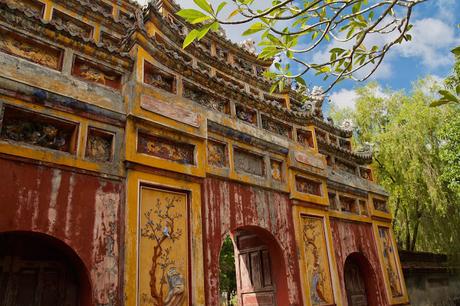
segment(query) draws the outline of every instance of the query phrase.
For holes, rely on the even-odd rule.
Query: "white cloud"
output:
[[[349,89],[341,89],[332,93],[329,98],[332,104],[339,109],[350,108],[354,109],[356,102],[359,97],[355,90]],[[378,98],[389,98],[388,94],[384,92],[380,86],[372,87],[373,95]]]
[[[456,36],[456,34],[452,26],[439,19],[433,18],[423,18],[425,19],[416,20],[413,24],[414,26],[411,32],[413,40],[396,47],[396,53],[407,58],[419,58],[424,66],[433,70],[437,68],[451,65],[453,61],[453,57],[450,55],[449,48],[460,42],[460,38]]]
[[[331,103],[336,107],[339,109],[348,108],[354,108],[355,106],[356,101],[358,97],[357,93],[353,90],[346,89],[342,89],[338,91],[331,94],[330,99]]]

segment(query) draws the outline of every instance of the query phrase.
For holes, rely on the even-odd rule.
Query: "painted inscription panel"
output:
[[[141,192],[139,209],[138,270],[138,306],[180,306],[189,304],[188,249],[187,194],[154,188],[142,187]]]
[[[250,174],[258,176],[264,176],[265,174],[264,164],[264,160],[262,156],[242,150],[234,148],[234,163],[236,172],[241,172]]]
[[[324,229],[323,218],[319,217],[305,216],[301,216],[302,236],[302,248],[306,265],[307,278],[310,296],[312,305],[331,305],[334,303],[331,278]]]
[[[403,295],[402,287],[401,282],[400,275],[398,270],[396,254],[394,248],[391,237],[389,229],[386,227],[379,227],[378,229],[379,237],[383,259],[383,265],[389,281],[391,293],[392,297],[399,297]]]

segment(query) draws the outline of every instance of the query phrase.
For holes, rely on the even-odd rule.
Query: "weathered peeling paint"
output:
[[[120,255],[119,246],[120,236],[119,213],[123,192],[122,182],[109,180],[56,168],[5,159],[0,161],[0,202],[2,206],[2,212],[0,216],[0,232],[23,231],[30,231],[43,233],[61,240],[74,250],[83,263],[90,277],[93,288],[93,305],[120,305],[118,300]]]
[[[219,256],[222,242],[226,235],[239,229],[252,228],[264,230],[272,236],[274,244],[277,244],[282,253],[282,258],[275,258],[282,261],[276,264],[285,268],[285,275],[282,275],[286,282],[285,292],[280,292],[286,305],[301,305],[298,268],[296,258],[296,250],[290,202],[287,195],[273,191],[269,191],[256,187],[234,183],[213,178],[206,178],[204,184],[203,208],[204,212],[203,226],[205,230],[205,260],[205,280],[208,305],[218,305],[219,289],[218,283],[219,275]]]
[[[373,285],[374,292],[367,292],[370,299],[378,305],[389,305],[385,295],[385,282],[381,271],[377,248],[371,224],[351,222],[334,218],[331,218],[330,221],[333,240],[333,247],[335,251],[335,255],[340,282],[341,292],[346,293],[344,279],[344,268],[345,262],[348,256],[355,253],[360,254],[366,258],[372,268],[373,278],[365,279]],[[343,294],[342,305],[348,305],[346,294]]]

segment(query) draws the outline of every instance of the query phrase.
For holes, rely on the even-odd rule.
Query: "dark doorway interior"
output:
[[[80,287],[78,274],[73,261],[66,252],[50,237],[43,235],[23,233],[2,233],[0,237],[0,306],[75,306],[80,305],[79,300]]]
[[[369,305],[368,300],[366,289],[366,285],[364,276],[360,266],[357,260],[353,256],[346,259],[344,270],[345,282],[348,304],[350,306],[365,306]]]

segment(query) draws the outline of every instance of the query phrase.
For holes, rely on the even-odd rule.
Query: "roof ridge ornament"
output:
[[[258,54],[256,52],[255,41],[252,39],[246,39],[238,43],[238,46],[250,53],[254,54],[254,55]]]

